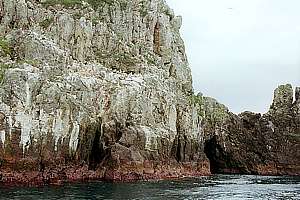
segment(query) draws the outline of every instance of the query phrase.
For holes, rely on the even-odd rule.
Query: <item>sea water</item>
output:
[[[116,199],[123,200],[130,199],[145,200],[190,199],[198,199],[213,200],[220,199],[224,200],[247,199],[263,200],[268,199],[280,199],[284,200],[293,199],[300,199],[300,177],[293,177],[283,176],[279,177],[259,176],[229,175],[214,175],[214,176],[186,179],[158,181],[127,183],[118,183],[96,182],[70,184],[66,184],[62,186],[28,187],[0,187],[0,199],[9,199],[32,200],[41,199],[45,200],[50,199],[72,199],[109,199],[113,200]]]

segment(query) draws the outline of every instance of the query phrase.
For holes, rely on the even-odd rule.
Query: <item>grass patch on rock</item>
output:
[[[80,0],[48,0],[44,2],[42,2],[42,5],[46,6],[44,7],[54,6],[59,4],[65,7],[69,7],[67,8],[74,7],[76,5],[81,5],[82,1]]]
[[[0,83],[2,83],[4,78],[5,73],[7,69],[11,68],[11,65],[2,63],[0,63]]]
[[[2,50],[2,54],[5,54],[3,55],[2,56],[6,56],[10,55],[8,56],[12,57],[13,51],[13,49],[11,45],[5,38],[1,37],[0,38],[0,50],[1,48],[0,54]],[[1,53],[0,55],[1,56]]]
[[[49,17],[51,18],[48,18],[39,23],[39,24],[43,29],[47,29],[54,21],[54,17]]]
[[[58,5],[61,5],[65,7],[69,8],[73,7],[77,5],[83,5],[83,1],[81,0],[47,0],[44,2],[42,2],[42,6],[43,5],[46,7]],[[111,5],[117,0],[85,0],[85,2],[86,2],[92,6],[92,7],[97,8],[105,3]]]

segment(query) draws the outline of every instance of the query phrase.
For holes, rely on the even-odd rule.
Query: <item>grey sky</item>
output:
[[[290,83],[294,86],[300,86],[300,0],[183,0],[167,0],[168,4],[173,8],[176,14],[183,16],[183,26],[181,30],[183,38],[185,42],[188,56],[193,75],[193,79],[195,91],[201,91],[207,96],[212,96],[229,107],[234,112],[239,112],[247,110],[258,112],[266,112],[272,100],[273,94],[273,90],[280,84]]]

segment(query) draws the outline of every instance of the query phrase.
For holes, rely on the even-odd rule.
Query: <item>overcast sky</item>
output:
[[[227,106],[234,112],[241,112],[247,110],[258,112],[266,112],[271,104],[273,95],[273,91],[279,84],[290,83],[294,86],[300,86],[300,0],[167,0],[168,4],[173,8],[176,14],[183,16],[183,24],[181,32],[186,45],[186,49],[193,75],[194,88],[196,92],[200,91],[207,96],[212,96]]]

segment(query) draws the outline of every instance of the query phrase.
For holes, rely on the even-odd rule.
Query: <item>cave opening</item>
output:
[[[217,139],[215,135],[214,137],[213,137],[205,142],[204,147],[204,152],[209,160],[210,164],[210,170],[212,174],[217,174],[222,173],[222,168],[224,168],[224,164],[222,161],[222,155],[223,153],[218,143],[217,144]]]
[[[209,160],[210,164],[210,170],[212,174],[216,174],[218,171],[218,164],[216,160],[217,155],[216,155],[218,151],[217,152],[216,145],[216,140],[214,136],[213,138],[206,141],[204,145],[204,152]]]
[[[89,169],[94,170],[99,166],[108,154],[108,150],[105,147],[105,145],[102,136],[103,135],[102,120],[100,119],[95,122],[91,124],[86,125],[82,125],[80,130],[81,134],[79,141],[78,151],[79,153],[79,158],[83,160],[88,163],[88,165]]]
[[[226,152],[225,147],[221,146],[217,138],[217,136],[215,136],[205,142],[204,147],[204,151],[210,163],[210,170],[212,174],[249,174],[249,171],[250,172],[241,159],[242,159],[239,155],[238,153],[235,153],[231,151],[227,151]]]
[[[91,152],[89,158],[89,167],[93,169],[95,169],[98,164],[100,163],[104,156],[103,157],[104,152],[102,143],[100,141],[101,133],[101,129],[99,128],[97,128],[95,133],[93,142]]]

